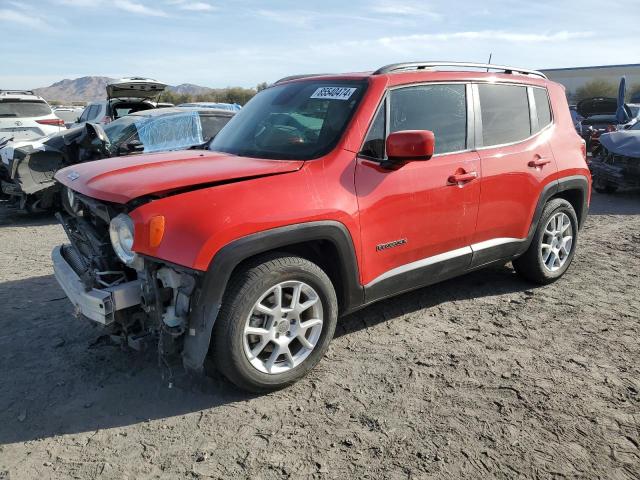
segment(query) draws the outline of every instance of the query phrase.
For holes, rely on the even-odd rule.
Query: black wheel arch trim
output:
[[[188,331],[185,341],[182,355],[185,368],[190,371],[202,371],[210,343],[213,327],[222,303],[227,284],[235,268],[242,262],[256,255],[305,243],[323,240],[331,242],[338,252],[339,271],[343,285],[343,292],[336,292],[339,298],[343,298],[340,314],[342,315],[358,308],[364,303],[364,291],[359,279],[359,270],[353,240],[346,226],[340,222],[327,220],[308,222],[280,227],[263,231],[240,238],[228,244],[215,254],[204,276],[202,286],[192,308]]]
[[[523,254],[528,248],[532,240],[536,230],[545,205],[550,199],[559,193],[571,190],[576,190],[580,192],[582,196],[582,201],[580,207],[580,211],[575,211],[579,219],[579,228],[582,228],[587,217],[588,209],[589,182],[587,177],[583,175],[574,175],[555,180],[546,185],[543,189],[539,197],[534,214],[526,240],[523,244],[521,251],[517,254]]]

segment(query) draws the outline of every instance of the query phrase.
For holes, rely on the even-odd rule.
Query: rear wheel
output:
[[[513,262],[516,272],[528,280],[541,284],[548,284],[560,278],[568,268],[573,258],[577,244],[578,230],[578,223],[575,211],[571,204],[563,199],[553,199],[545,206],[530,246],[524,254]]]
[[[258,260],[236,272],[231,279],[219,316],[214,326],[213,359],[217,368],[233,383],[246,390],[260,392],[275,390],[291,384],[301,378],[318,363],[326,351],[333,336],[337,319],[337,301],[333,285],[323,270],[312,262],[299,257],[272,255]]]

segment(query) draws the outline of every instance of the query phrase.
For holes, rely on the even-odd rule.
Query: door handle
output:
[[[547,164],[551,163],[551,159],[546,157],[536,157],[535,159],[528,162],[528,166],[534,168],[542,167]]]
[[[476,171],[471,172],[457,173],[448,177],[448,182],[447,180],[448,185],[461,185],[467,183],[476,179],[478,175]]]

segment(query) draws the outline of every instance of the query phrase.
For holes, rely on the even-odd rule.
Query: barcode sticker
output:
[[[348,100],[357,89],[358,88],[336,87],[320,87],[314,92],[310,98],[315,99],[325,99],[344,100]]]

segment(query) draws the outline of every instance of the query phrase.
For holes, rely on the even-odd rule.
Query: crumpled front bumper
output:
[[[638,159],[638,166],[635,168],[631,168],[627,165],[620,165],[607,163],[600,161],[592,161],[589,165],[590,170],[595,180],[600,181],[623,188],[626,187],[640,187],[640,159]]]
[[[74,305],[79,313],[92,320],[105,325],[111,325],[115,320],[115,311],[135,306],[141,304],[141,290],[142,282],[138,280],[122,283],[118,285],[101,289],[94,288],[87,291],[81,279],[63,255],[62,250],[63,246],[57,246],[52,252],[52,257],[55,277],[69,299]]]

